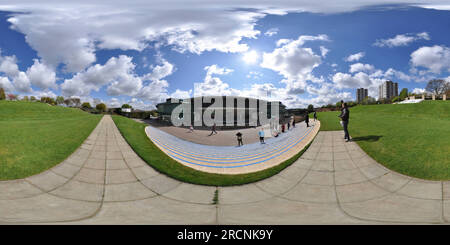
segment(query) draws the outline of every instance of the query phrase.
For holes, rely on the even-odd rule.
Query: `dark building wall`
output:
[[[190,98],[191,110],[191,123],[194,124],[195,117],[202,117],[204,112],[207,108],[214,109],[214,104],[218,98],[222,98],[222,104],[220,108],[222,111],[223,124],[226,125],[227,118],[226,117],[226,109],[230,109],[227,106],[227,100],[231,100],[230,104],[232,105],[233,115],[234,121],[233,126],[237,125],[238,116],[242,113],[245,118],[245,125],[249,127],[250,117],[253,111],[257,114],[256,119],[257,125],[260,125],[259,114],[260,110],[259,106],[260,106],[259,99],[241,97],[231,96],[207,96],[203,97]],[[166,102],[162,103],[156,105],[158,113],[163,120],[169,120],[173,110],[183,102],[180,100],[174,104],[171,99],[167,99]],[[194,110],[194,106],[195,100],[202,100],[201,115],[196,115],[199,113]],[[278,118],[279,118],[286,113],[286,107],[280,102],[279,113]],[[265,101],[267,104],[267,117],[270,118],[271,112],[271,101]],[[210,98],[210,102],[204,102],[209,100]],[[263,102],[265,100],[260,100]]]

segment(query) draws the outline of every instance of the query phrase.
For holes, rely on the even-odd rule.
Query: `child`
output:
[[[236,134],[238,143],[238,147],[242,145],[243,145],[242,137],[242,133],[239,132]]]
[[[265,144],[264,139],[264,132],[262,128],[261,128],[258,133],[259,135],[260,142],[261,144]]]

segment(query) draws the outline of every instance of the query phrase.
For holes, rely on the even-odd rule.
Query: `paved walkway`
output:
[[[146,133],[153,143],[169,156],[180,163],[195,169],[206,172],[224,174],[238,174],[254,172],[262,170],[278,165],[284,161],[294,156],[313,140],[320,127],[320,121],[310,123],[312,124],[307,128],[305,123],[299,124],[295,127],[279,135],[278,137],[266,138],[265,144],[257,143],[247,144],[246,139],[247,135],[243,135],[244,145],[239,147],[235,146],[212,146],[199,144],[184,140],[151,126],[146,127]]]
[[[182,127],[178,127],[158,124],[157,120],[153,120],[133,119],[136,121],[145,123],[160,130],[184,140],[199,144],[211,146],[235,146],[237,142],[236,141],[236,133],[239,131],[244,135],[245,139],[245,144],[255,143],[259,142],[258,132],[261,127],[255,127],[239,129],[228,129],[222,130],[218,125],[217,130],[217,134],[211,134],[211,129],[195,129],[192,133],[188,128]],[[270,136],[271,137],[271,132],[267,124],[265,128],[264,126],[266,136]]]
[[[83,145],[64,162],[45,172],[25,179],[10,181],[0,181],[0,224],[33,223],[106,224],[347,224],[388,223],[441,223],[450,221],[450,182],[440,182],[424,181],[403,176],[385,169],[370,158],[353,142],[343,143],[343,132],[320,132],[309,149],[299,160],[276,176],[256,183],[240,186],[219,188],[194,185],[179,182],[156,172],[138,157],[127,144],[109,116],[105,116]],[[216,189],[219,193],[219,204],[211,205]]]

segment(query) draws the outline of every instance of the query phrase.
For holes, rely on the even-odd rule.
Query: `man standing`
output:
[[[318,120],[317,119],[317,115],[315,110],[314,112],[314,121]]]
[[[305,122],[307,126],[308,128],[309,126],[309,116],[308,111],[305,116]]]
[[[239,132],[235,135],[237,136],[238,146],[244,145],[243,144],[242,137],[242,133]]]
[[[345,135],[344,140],[345,138],[346,142],[350,141],[350,137],[348,132],[349,114],[349,110],[346,103],[342,103],[342,108],[341,115],[338,116],[342,119],[342,124],[344,131]]]
[[[261,144],[265,144],[264,139],[264,132],[262,128],[261,128],[258,133],[260,141]]]

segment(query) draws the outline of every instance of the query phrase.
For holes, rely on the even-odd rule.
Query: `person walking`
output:
[[[189,131],[191,133],[195,132],[194,131],[194,129],[192,125],[191,124]]]
[[[288,122],[287,124],[288,132],[290,129],[290,122]]]
[[[242,137],[242,133],[240,132],[239,132],[236,134],[238,143],[238,147],[242,145],[243,145]]]
[[[309,126],[309,115],[310,114],[306,113],[305,118],[305,122],[307,126],[308,128]]]
[[[216,134],[217,134],[216,129],[216,123],[214,123],[212,127],[212,130],[210,135],[209,135],[210,137],[213,133]]]
[[[346,103],[342,103],[342,108],[341,115],[338,116],[341,118],[341,123],[343,127],[345,135],[344,138],[347,141],[345,142],[349,142],[350,141],[350,137],[348,132],[349,116],[350,113]]]
[[[318,120],[317,119],[317,114],[315,110],[313,115],[314,117],[314,121]]]
[[[285,131],[285,124],[283,123],[281,127],[281,130],[283,134]]]
[[[292,125],[294,129],[295,127],[295,117],[292,122]]]
[[[261,128],[258,133],[260,141],[261,144],[265,144],[264,139],[264,130]]]

